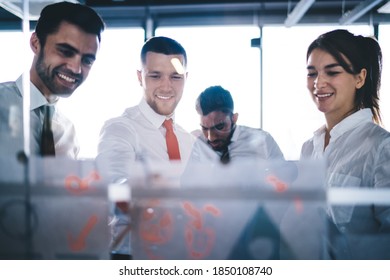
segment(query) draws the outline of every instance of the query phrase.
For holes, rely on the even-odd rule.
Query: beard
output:
[[[49,89],[52,94],[57,95],[64,97],[70,96],[82,83],[83,79],[81,74],[76,74],[69,72],[69,70],[62,69],[63,66],[59,66],[55,67],[51,70],[49,66],[45,62],[45,56],[42,49],[38,57],[35,67],[37,74],[42,81],[45,86]],[[63,73],[71,77],[76,78],[75,86],[71,87],[67,87],[57,82],[58,77],[56,73]]]
[[[218,151],[221,152],[225,150],[227,150],[226,149],[230,143],[230,139],[228,140],[224,140],[220,139],[218,140],[212,141],[208,141],[208,143],[212,148],[214,151]],[[215,145],[216,145],[217,143],[217,146],[212,146]]]
[[[211,146],[214,151],[222,152],[225,151],[230,144],[231,143],[231,139],[233,135],[234,131],[236,127],[235,124],[232,123],[231,128],[231,130],[228,137],[225,139],[218,139],[214,141],[210,142],[211,141],[207,141],[210,146]],[[211,143],[218,144],[218,145],[214,147],[215,146],[210,145]]]

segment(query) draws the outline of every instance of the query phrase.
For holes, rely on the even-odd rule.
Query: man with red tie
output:
[[[187,57],[185,49],[176,41],[167,37],[152,37],[145,42],[141,51],[141,69],[137,71],[138,80],[143,91],[143,97],[138,105],[127,109],[121,116],[106,121],[101,130],[96,161],[98,165],[111,182],[122,182],[130,177],[132,170],[132,164],[138,161],[145,163],[179,161],[184,164],[189,157],[194,139],[192,135],[179,126],[175,120],[175,110],[182,97],[187,77]],[[124,214],[127,208],[117,204],[115,211],[117,221],[114,227],[114,240],[121,230],[128,225],[128,217]],[[130,258],[131,251],[129,239],[124,237],[124,243],[112,251],[113,258]]]
[[[127,109],[121,116],[106,121],[101,130],[98,151],[97,161],[104,166],[111,181],[115,181],[129,178],[132,163],[136,161],[160,161],[179,160],[186,162],[190,154],[193,142],[193,137],[175,122],[175,110],[182,97],[187,77],[186,67],[187,63],[187,57],[185,49],[175,40],[165,37],[153,37],[146,41],[141,51],[141,69],[137,71],[138,80],[143,90],[143,97],[138,105]],[[171,148],[176,149],[175,155],[169,155]],[[175,135],[177,140],[176,148],[172,140]]]

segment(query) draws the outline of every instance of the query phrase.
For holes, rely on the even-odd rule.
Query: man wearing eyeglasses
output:
[[[233,99],[229,91],[220,86],[212,86],[205,89],[198,97],[196,101],[196,110],[200,117],[200,129],[193,132],[197,139],[194,144],[191,155],[182,179],[182,186],[201,186],[206,183],[207,187],[222,187],[221,182],[232,181],[233,187],[236,181],[236,175],[240,174],[239,169],[248,167],[247,163],[259,160],[267,160],[283,161],[284,157],[277,143],[269,133],[261,129],[253,128],[237,124],[238,114],[234,112],[234,104]],[[279,252],[284,241],[281,239],[278,227],[269,217],[261,202],[254,212],[246,224],[239,229],[241,233],[237,240],[230,244],[230,250],[226,259],[254,259],[259,258],[276,259],[280,258]],[[251,248],[255,248],[257,240],[266,240],[267,247],[273,249],[267,250],[260,250],[262,255],[255,255],[260,252],[254,252]],[[235,169],[236,173],[218,173],[218,167],[219,163],[226,164]],[[205,172],[208,169],[217,171],[213,177],[206,177]],[[229,223],[234,224],[236,217],[228,216]],[[248,184],[254,183],[253,178],[248,180]],[[226,176],[222,181],[220,176]],[[228,199],[222,203],[228,203]]]
[[[277,143],[269,133],[261,129],[253,128],[236,124],[238,119],[238,113],[234,113],[234,103],[231,95],[229,91],[220,86],[212,86],[205,89],[199,96],[196,101],[196,109],[200,117],[200,122],[201,130],[194,131],[193,134],[197,136],[198,140],[194,145],[191,157],[191,161],[196,162],[219,159],[223,163],[227,163],[236,159],[262,159],[266,160],[271,159],[285,159]]]

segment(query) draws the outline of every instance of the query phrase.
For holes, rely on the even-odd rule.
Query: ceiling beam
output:
[[[300,1],[295,7],[288,15],[284,23],[286,27],[290,27],[294,25],[300,21],[300,20],[315,1],[316,0],[300,0]]]
[[[366,0],[357,5],[354,9],[349,11],[342,15],[342,16],[339,21],[340,24],[343,25],[351,24],[362,16],[369,11],[374,7],[383,1],[384,0]]]

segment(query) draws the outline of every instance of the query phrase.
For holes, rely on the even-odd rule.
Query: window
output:
[[[259,128],[260,124],[260,87],[259,83],[260,73],[260,55],[259,48],[251,48],[251,38],[259,38],[259,28],[256,26],[220,26],[218,27],[205,27],[161,28],[157,29],[156,35],[161,35],[171,37],[181,43],[186,50],[188,58],[188,65],[189,77],[183,97],[176,111],[178,121],[183,127],[189,131],[200,128],[199,123],[199,117],[195,109],[195,103],[196,99],[201,92],[209,86],[220,85],[231,92],[235,103],[235,111],[239,113],[238,123]]]
[[[139,55],[144,39],[144,33],[142,28],[130,28],[128,29],[107,29],[102,34],[101,48],[87,80],[74,93],[71,97],[61,99],[59,103],[59,107],[62,111],[75,125],[80,145],[80,158],[94,158],[97,154],[97,148],[100,130],[106,120],[121,115],[125,108],[138,104],[142,94],[141,89],[137,80],[136,70],[139,69],[140,60]]]

